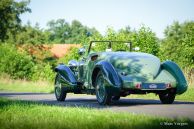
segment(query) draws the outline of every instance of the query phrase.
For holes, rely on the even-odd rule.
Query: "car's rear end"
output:
[[[117,52],[113,53],[110,53],[105,55],[109,58],[106,59],[113,65],[115,69],[118,73],[120,77],[122,82],[121,91],[121,96],[124,96],[130,94],[139,94],[154,93],[159,94],[160,98],[166,96],[170,93],[170,96],[172,93],[174,98],[176,94],[180,94],[186,91],[187,87],[187,84],[184,76],[182,72],[178,66],[175,63],[171,62],[169,64],[163,63],[165,64],[161,64],[160,60],[156,57],[150,54],[143,53],[129,52]],[[165,103],[171,103],[174,101],[169,101],[171,102],[162,102]],[[167,98],[168,100],[171,98]]]

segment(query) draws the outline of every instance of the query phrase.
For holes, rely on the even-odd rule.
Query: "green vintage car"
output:
[[[132,43],[128,42],[118,41],[91,41],[89,46],[87,49],[83,48],[79,49],[79,53],[83,58],[78,62],[74,60],[69,61],[68,65],[63,64],[59,64],[55,69],[57,73],[55,80],[55,96],[58,101],[64,101],[66,97],[66,94],[71,92],[77,94],[95,94],[99,104],[104,105],[109,104],[113,101],[119,100],[121,96],[124,97],[131,94],[141,94],[154,93],[158,95],[160,99],[163,104],[169,104],[173,103],[176,95],[184,93],[187,89],[187,83],[182,71],[177,64],[171,61],[165,61],[161,63],[159,58],[151,54],[138,52],[132,52],[138,49],[137,48],[133,49]]]

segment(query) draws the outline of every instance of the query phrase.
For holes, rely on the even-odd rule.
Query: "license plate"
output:
[[[160,90],[166,89],[166,85],[163,83],[143,83],[141,88],[144,89],[154,90],[154,89],[158,90],[156,89],[162,89]]]

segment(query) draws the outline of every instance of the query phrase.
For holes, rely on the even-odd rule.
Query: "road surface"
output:
[[[165,104],[161,104],[159,100],[153,100],[139,99],[121,98],[121,100],[113,102],[110,106],[101,106],[97,103],[96,98],[95,96],[89,95],[78,95],[68,94],[65,102],[60,102],[56,101],[54,94],[40,93],[26,93],[6,92],[0,91],[0,97],[5,97],[11,99],[23,100],[32,101],[38,102],[46,104],[59,106],[78,107],[86,107],[98,109],[103,110],[110,110],[114,112],[116,111],[119,112],[127,112],[139,114],[144,114],[149,115],[166,117],[173,118],[188,118],[192,120],[194,120],[194,102],[186,102],[176,101],[172,104],[169,105]]]

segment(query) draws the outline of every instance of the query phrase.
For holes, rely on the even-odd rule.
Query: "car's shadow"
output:
[[[135,106],[154,105],[164,105],[162,104],[161,104],[160,100],[142,99],[138,99],[122,98],[118,101],[114,101],[109,105],[103,106],[98,104],[97,100],[96,100],[95,96],[67,96],[66,100],[63,102],[58,102],[55,98],[53,94],[53,96],[49,96],[52,94],[44,93],[20,93],[2,92],[0,95],[1,97],[12,98],[14,96],[23,96],[22,99],[23,97],[22,101],[28,101],[37,102],[43,104],[60,106],[73,107],[78,107],[97,108],[101,108],[120,107],[130,107]],[[176,101],[171,105],[179,105],[183,104],[190,105],[194,105],[194,102]],[[32,99],[28,98],[29,99],[25,99],[25,96],[31,96]],[[44,96],[42,99],[41,96]],[[48,100],[47,98],[48,95]],[[34,98],[35,97],[37,98]]]
[[[104,105],[106,106],[100,105],[99,105],[96,99],[92,99],[86,98],[88,99],[80,98],[74,98],[72,99],[68,99],[63,102],[59,102],[55,100],[40,100],[39,102],[50,105],[64,106],[69,107],[79,107],[96,108],[102,108],[119,107],[128,107],[133,106],[154,105],[163,105],[159,100],[137,99],[122,99],[118,101],[114,101],[109,105]],[[194,102],[187,102],[179,101],[175,101],[172,105],[176,104],[177,105],[183,104],[194,105]]]

